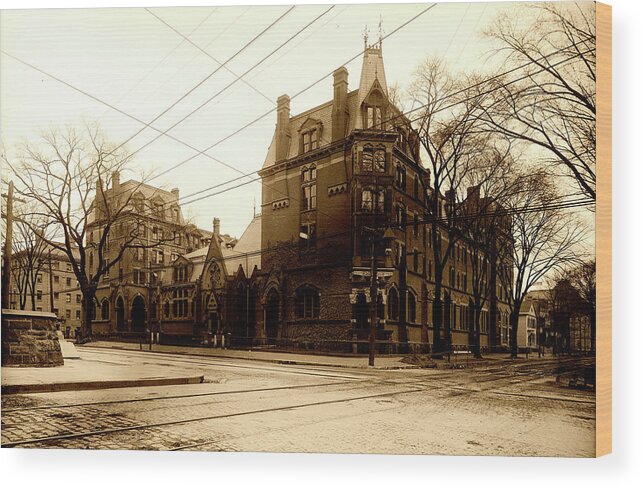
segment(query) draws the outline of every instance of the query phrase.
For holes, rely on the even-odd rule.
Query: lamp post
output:
[[[369,366],[374,366],[375,352],[375,339],[378,319],[377,314],[378,289],[377,278],[378,269],[375,243],[383,229],[363,227],[363,231],[371,236],[371,256],[370,279],[370,296],[369,311],[370,319],[369,342]],[[391,228],[387,227],[382,236],[386,246],[395,236]],[[386,252],[388,256],[389,249],[387,245]]]

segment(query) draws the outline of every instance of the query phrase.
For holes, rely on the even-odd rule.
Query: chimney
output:
[[[288,95],[281,95],[277,101],[277,126],[276,157],[276,161],[287,159],[289,151],[290,141],[290,99]]]
[[[215,236],[219,236],[220,234],[220,221],[219,219],[215,217],[213,220],[213,235]]]
[[[179,188],[174,187],[176,188],[172,188],[171,192],[174,197],[175,197],[178,202],[179,198]]]
[[[480,187],[478,186],[471,186],[467,188],[467,199],[471,199],[477,203],[480,199]]]
[[[348,117],[347,103],[348,83],[348,70],[343,66],[334,71],[333,75],[334,79],[333,84],[333,101],[332,124],[332,142],[341,139],[346,136],[346,125]]]
[[[112,189],[117,190],[119,189],[120,185],[120,172],[116,171],[115,170],[112,174]]]

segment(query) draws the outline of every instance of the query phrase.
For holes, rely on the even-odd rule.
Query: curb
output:
[[[62,382],[46,384],[26,384],[2,385],[1,390],[3,395],[53,392],[68,391],[91,390],[97,390],[119,388],[137,387],[158,386],[175,385],[198,384],[204,382],[204,375],[199,376],[170,378],[158,378],[127,380],[93,381],[82,381]]]
[[[195,353],[189,352],[161,351],[139,350],[132,348],[125,348],[118,346],[89,346],[90,344],[82,345],[83,348],[90,348],[125,351],[148,353],[167,354],[189,356],[194,356],[206,358],[213,358],[252,361],[284,365],[312,366],[354,369],[396,370],[415,369],[423,368],[420,366],[413,365],[403,366],[387,366],[383,367],[355,366],[335,364],[281,359],[271,359],[244,357],[231,355]]]

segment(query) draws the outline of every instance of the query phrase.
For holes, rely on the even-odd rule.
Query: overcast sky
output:
[[[215,70],[218,64],[162,22],[157,16],[222,63],[290,8],[286,6],[267,7],[229,7],[153,8],[101,9],[22,10],[2,11],[0,22],[0,44],[2,50],[135,117],[148,123]],[[296,93],[336,69],[363,49],[363,31],[368,25],[371,43],[376,40],[380,16],[385,35],[418,14],[430,4],[338,5],[244,77],[245,83],[237,82],[171,131],[174,137],[203,150],[270,110],[279,95]],[[79,125],[83,120],[99,122],[110,139],[120,144],[141,129],[141,123],[3,54],[0,59],[0,106],[2,143],[10,155],[16,143],[37,138],[42,130],[52,126]],[[502,11],[515,10],[515,3],[450,3],[436,6],[384,41],[384,60],[388,84],[407,88],[415,69],[427,56],[442,55],[453,70],[485,70],[491,67],[488,57],[493,46],[479,34]],[[260,169],[273,133],[276,117],[274,112],[211,149],[208,153],[233,167],[235,171],[201,155],[149,182],[164,188],[179,187],[183,196]],[[255,199],[259,210],[261,188],[258,182],[184,206],[184,211],[198,226],[210,229],[213,216],[220,217],[222,231],[239,237],[251,219]],[[331,6],[326,5],[299,5],[226,66],[239,76]],[[131,174],[121,176],[121,180],[136,177],[143,171],[156,175],[195,155],[194,151],[164,136],[137,153]],[[152,125],[164,131],[237,78],[222,68]],[[331,75],[291,101],[293,115],[333,98]],[[132,153],[159,135],[149,127],[126,145]],[[361,58],[346,65],[349,71],[349,91],[358,86]]]

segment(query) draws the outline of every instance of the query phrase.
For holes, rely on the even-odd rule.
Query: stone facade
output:
[[[63,358],[58,337],[56,331],[56,316],[52,313],[4,309],[2,313],[2,366],[29,367],[51,367],[63,365]]]

